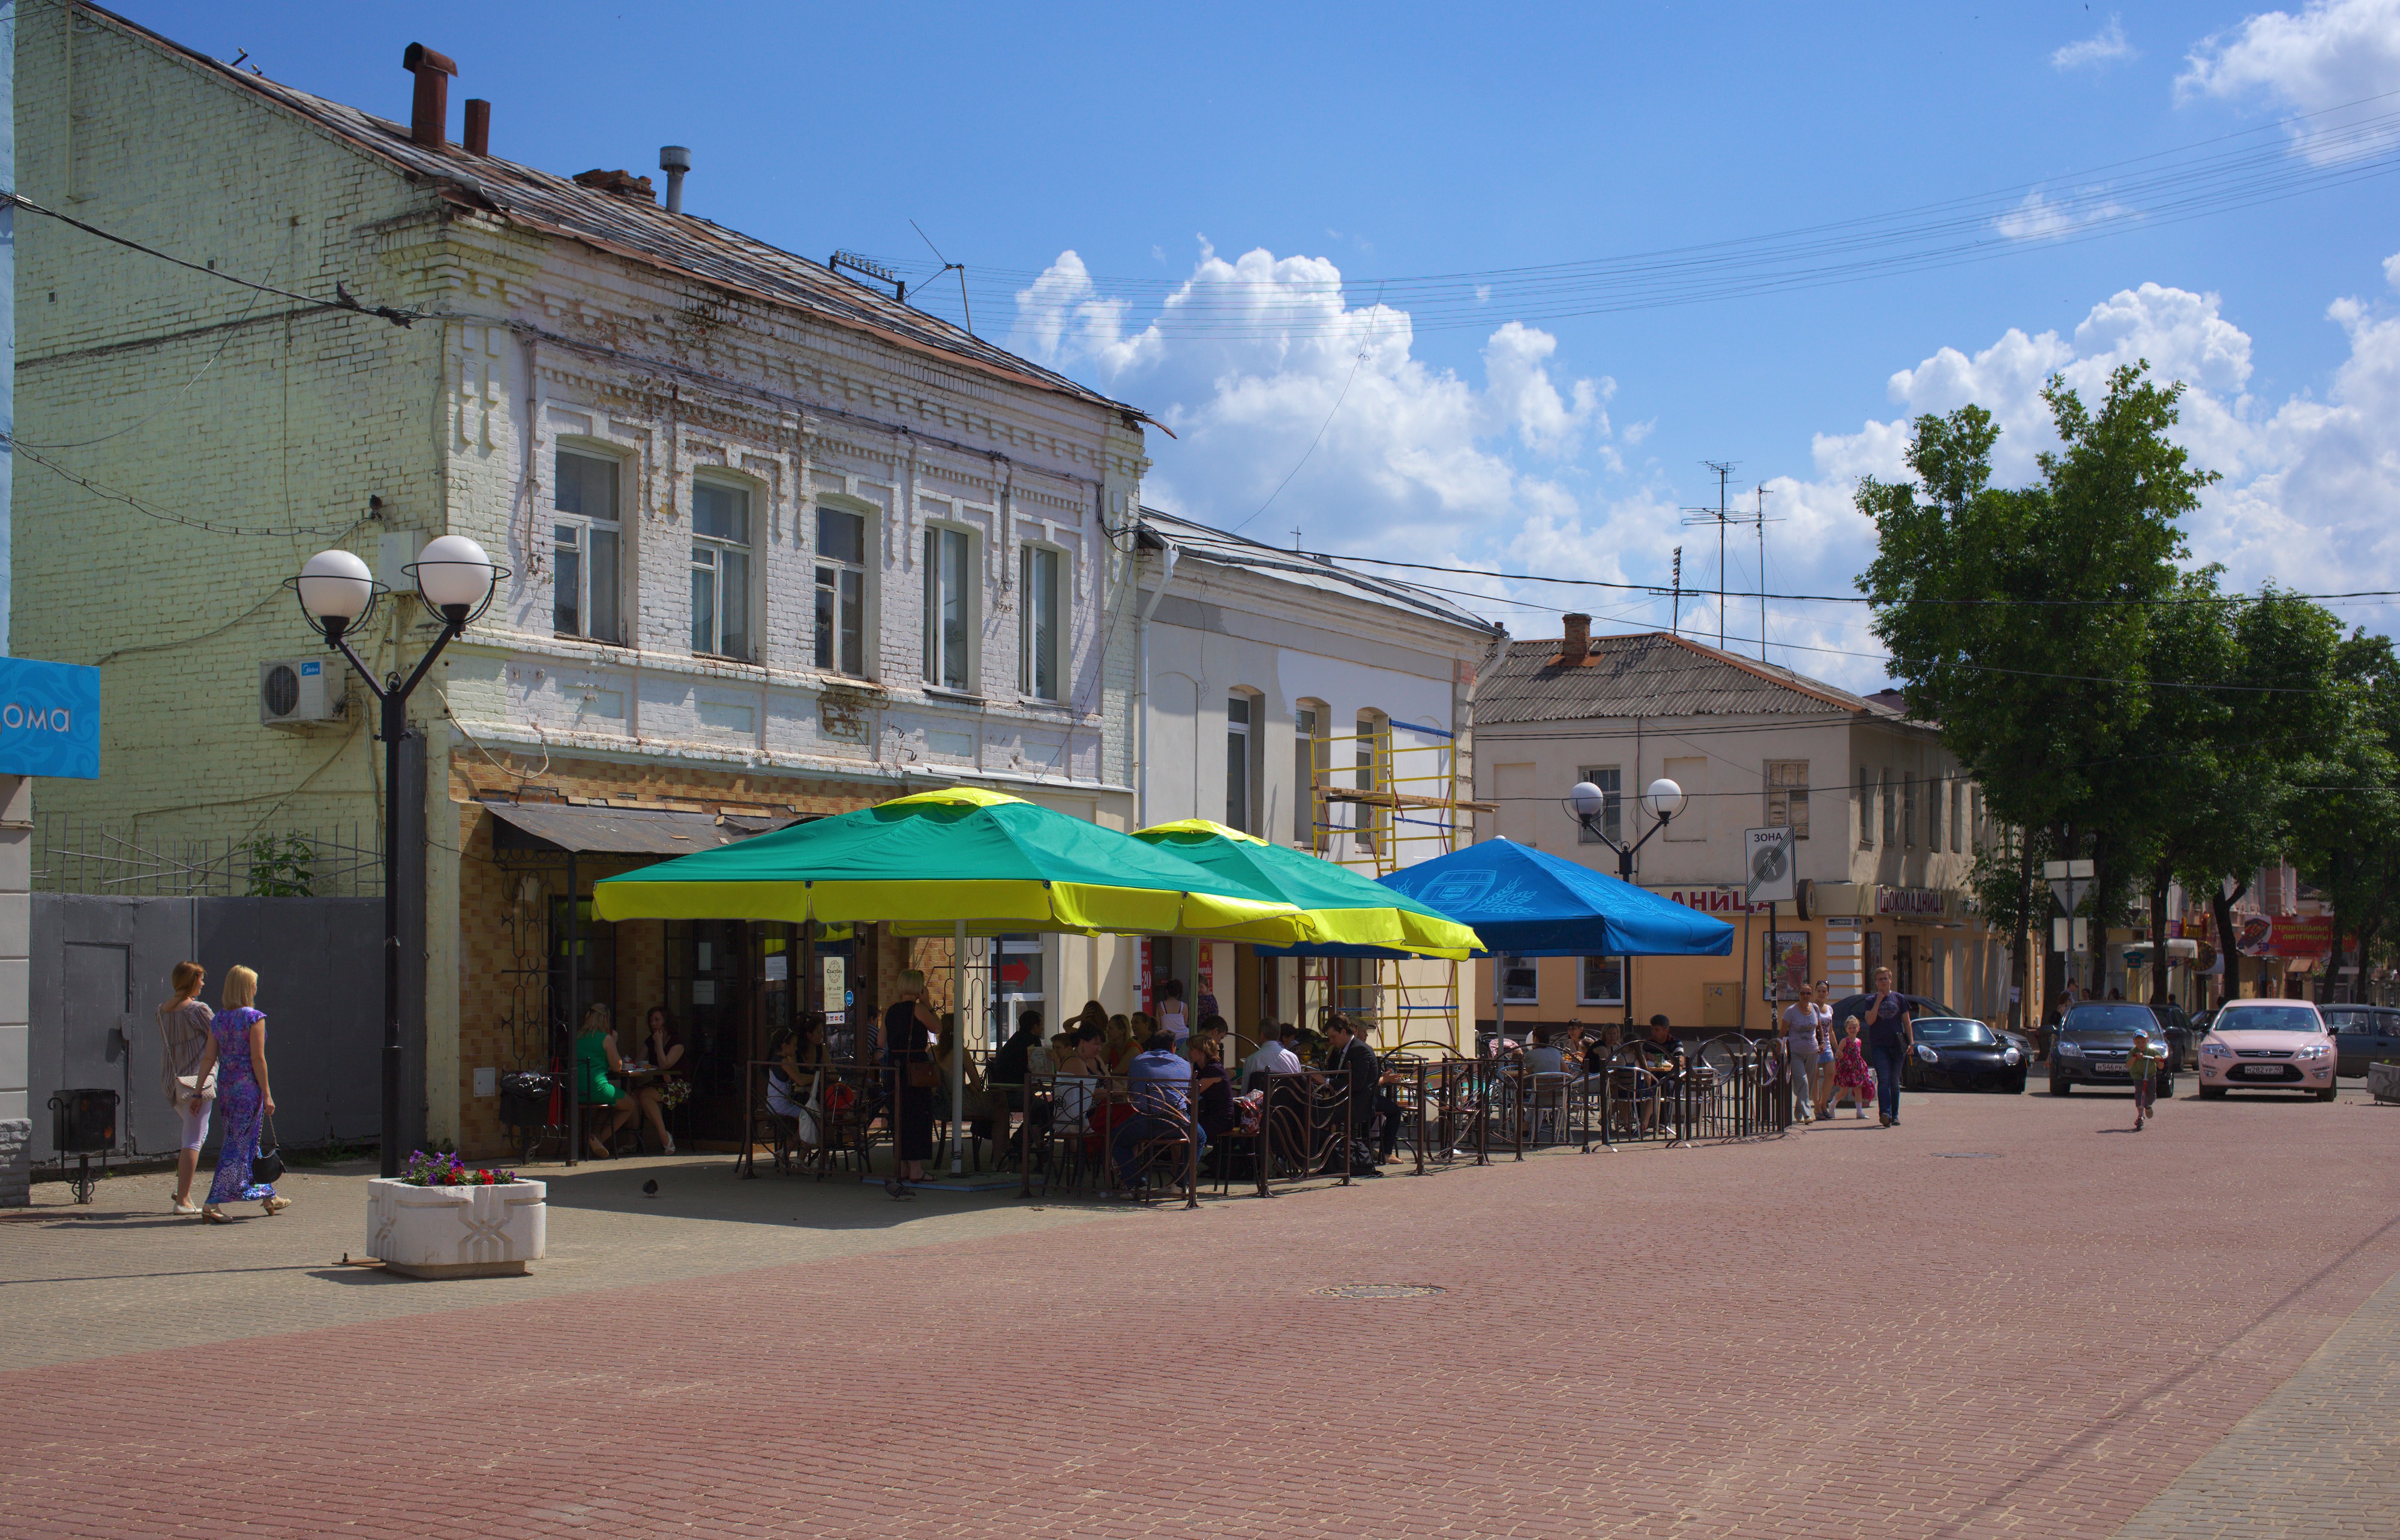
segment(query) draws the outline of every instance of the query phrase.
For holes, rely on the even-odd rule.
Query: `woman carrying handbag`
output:
[[[196,961],[179,961],[170,973],[173,998],[157,1007],[162,1039],[162,1087],[182,1125],[177,1178],[170,1211],[191,1217],[202,1211],[190,1199],[198,1158],[208,1134],[216,1088],[213,1077],[198,1071],[209,1044],[213,1013],[198,997],[205,983],[205,972]]]
[[[271,1182],[283,1170],[280,1152],[272,1148],[271,1121],[274,1110],[266,1049],[266,1016],[254,1007],[258,975],[245,965],[228,970],[221,997],[223,1007],[210,1022],[210,1039],[195,1072],[203,1080],[213,1066],[217,1072],[217,1106],[224,1132],[214,1179],[200,1218],[207,1223],[230,1222],[220,1206],[228,1201],[259,1201],[270,1218],[290,1207],[290,1199],[276,1194]],[[269,1150],[261,1157],[261,1133],[266,1134]]]

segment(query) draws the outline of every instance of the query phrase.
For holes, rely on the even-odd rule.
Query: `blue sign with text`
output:
[[[96,779],[99,774],[101,688],[99,668],[0,657],[0,773],[59,778]]]

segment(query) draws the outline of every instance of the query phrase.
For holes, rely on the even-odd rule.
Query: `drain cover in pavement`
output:
[[[1347,1299],[1369,1300],[1408,1299],[1440,1295],[1447,1291],[1441,1287],[1425,1285],[1377,1284],[1354,1284],[1321,1287],[1311,1291],[1315,1294]]]
[[[1936,1152],[1936,1158],[1953,1158],[1969,1159],[1999,1158],[1999,1152]]]

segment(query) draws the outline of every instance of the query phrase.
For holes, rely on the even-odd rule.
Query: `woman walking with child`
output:
[[[276,1194],[271,1182],[254,1181],[252,1165],[259,1152],[262,1131],[271,1133],[274,1106],[266,1051],[266,1017],[254,1007],[258,974],[244,965],[228,970],[221,998],[223,1007],[210,1022],[210,1041],[198,1059],[195,1077],[204,1083],[212,1067],[216,1071],[216,1104],[223,1122],[223,1138],[213,1179],[201,1217],[205,1223],[229,1223],[221,1205],[229,1201],[258,1201],[270,1218],[290,1207],[290,1199]]]

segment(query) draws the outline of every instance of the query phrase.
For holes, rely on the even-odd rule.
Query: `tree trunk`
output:
[[[2220,879],[2212,894],[2211,906],[2215,921],[2222,970],[2219,1007],[2240,997],[2240,953],[2238,947],[2239,934],[2234,924],[2232,905],[2247,891],[2246,879],[2229,894]]]
[[[2029,949],[2033,881],[2033,847],[2028,835],[2020,829],[2016,839],[2020,882],[2016,910],[2015,943],[2012,950],[2011,970],[2014,985],[2010,1015],[2011,1029],[2022,1033],[2025,1027],[2025,1008],[2030,991]]]
[[[2151,942],[2151,1002],[2161,1005],[2167,1002],[2169,965],[2166,947],[2167,901],[2172,873],[2172,863],[2162,858],[2154,869],[2149,898]]]

